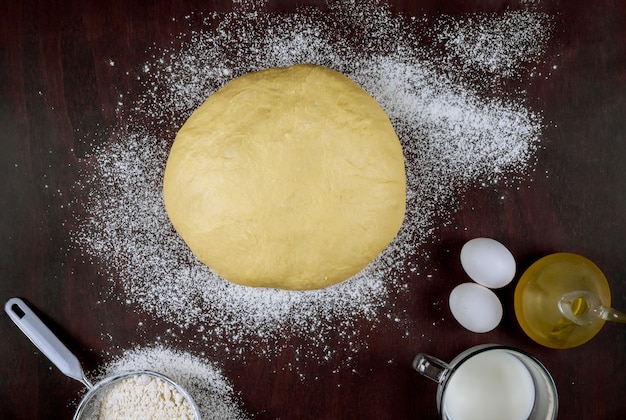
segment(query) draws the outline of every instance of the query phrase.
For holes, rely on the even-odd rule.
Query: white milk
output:
[[[480,353],[472,357],[460,365],[449,381],[446,388],[443,405],[443,410],[451,420],[508,420],[527,419],[532,411],[535,398],[535,389],[531,375],[523,363],[518,359],[504,350],[492,350]]]

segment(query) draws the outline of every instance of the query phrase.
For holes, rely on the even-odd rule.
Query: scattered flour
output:
[[[246,1],[229,13],[201,15],[205,29],[192,28],[174,39],[168,48],[154,47],[151,59],[138,71],[128,73],[140,79],[143,91],[127,93],[120,101],[114,141],[84,161],[84,177],[76,187],[89,216],[75,233],[76,244],[108,272],[102,273],[111,278],[111,295],[182,329],[195,331],[197,340],[242,359],[253,349],[270,359],[285,348],[284,337],[293,337],[304,344],[294,349],[301,363],[331,363],[338,367],[346,363],[346,354],[368,346],[358,328],[374,328],[381,318],[399,322],[395,299],[408,290],[408,283],[429,269],[413,264],[424,253],[438,222],[446,222],[454,211],[460,190],[472,182],[486,185],[514,181],[530,170],[542,131],[542,115],[525,107],[524,91],[502,88],[530,74],[540,64],[551,26],[550,16],[532,10],[508,11],[498,15],[471,15],[459,21],[450,17],[416,18],[392,14],[389,8],[370,1],[356,7],[349,1],[332,2],[326,13],[303,7],[298,13],[274,15],[254,10],[254,2]],[[397,238],[362,272],[341,284],[321,290],[301,292],[248,288],[224,281],[196,259],[170,225],[162,201],[161,182],[168,152],[178,129],[195,108],[227,81],[251,71],[297,63],[321,64],[344,73],[376,98],[391,118],[404,148],[407,173],[407,215]]]
[[[484,73],[493,76],[493,82],[498,82],[504,78],[520,77],[522,69],[521,64],[532,64],[542,53],[548,38],[551,25],[550,21],[528,10],[509,12],[502,16],[494,16],[482,14],[469,16],[463,20],[443,19],[437,23],[434,30],[436,39],[444,44],[447,60],[454,60],[460,71],[465,73],[472,72]]]
[[[242,410],[236,394],[232,386],[223,376],[220,370],[212,364],[200,358],[187,353],[160,346],[146,347],[129,350],[100,369],[97,375],[100,380],[123,372],[137,370],[150,370],[158,372],[172,379],[188,392],[198,407],[203,420],[242,420],[248,418],[247,414]],[[133,386],[129,388],[131,392],[136,397],[135,391],[143,391],[145,386]],[[181,408],[189,408],[189,404],[174,404]],[[154,384],[159,386],[158,382],[166,383],[158,379]],[[133,418],[159,418],[153,416]]]

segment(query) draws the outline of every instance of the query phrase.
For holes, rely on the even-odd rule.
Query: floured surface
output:
[[[119,294],[110,297],[135,305],[165,322],[194,332],[195,341],[226,352],[235,358],[245,359],[251,348],[269,358],[286,348],[277,345],[279,337],[297,337],[295,368],[304,363],[329,363],[335,367],[349,365],[349,354],[367,346],[366,333],[358,328],[375,329],[380,320],[401,320],[403,309],[396,307],[396,297],[406,291],[410,282],[429,272],[429,265],[414,266],[415,256],[427,254],[435,219],[444,221],[457,209],[456,193],[469,183],[513,185],[531,170],[542,127],[541,115],[525,106],[524,91],[503,94],[501,86],[531,79],[535,66],[544,63],[541,53],[550,31],[550,17],[533,11],[507,12],[501,15],[482,15],[459,22],[451,18],[415,19],[394,16],[384,7],[365,5],[355,12],[349,2],[337,2],[328,14],[308,10],[291,16],[239,11],[206,16],[207,31],[192,30],[187,41],[173,41],[172,47],[152,51],[154,58],[136,73],[146,89],[141,94],[120,98],[118,134],[110,146],[87,162],[85,174],[94,173],[78,186],[90,195],[87,209],[91,216],[76,234],[76,243],[106,266]],[[347,74],[377,100],[387,112],[399,136],[407,161],[407,217],[395,241],[373,262],[349,281],[320,291],[301,292],[252,289],[227,283],[197,261],[171,228],[161,200],[161,180],[171,141],[180,125],[205,98],[228,81],[249,71],[304,62],[324,65]],[[482,39],[492,39],[494,27],[512,42],[510,49],[494,50],[494,58],[479,54]],[[470,63],[462,59],[464,54],[474,58]]]

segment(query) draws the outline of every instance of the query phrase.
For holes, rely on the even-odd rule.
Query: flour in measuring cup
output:
[[[157,420],[176,419],[184,420],[195,418],[192,408],[183,395],[170,384],[159,378],[143,374],[128,377],[114,384],[103,398],[99,412],[98,420],[121,419],[137,419],[141,418]]]

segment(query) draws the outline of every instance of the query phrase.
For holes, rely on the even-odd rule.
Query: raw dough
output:
[[[250,73],[233,80],[215,93],[190,116],[177,135],[168,159],[164,177],[164,202],[172,224],[196,256],[223,278],[242,285],[300,290],[322,288],[345,280],[362,270],[392,241],[401,226],[405,214],[406,182],[402,149],[391,123],[379,104],[356,84],[338,72],[320,66],[298,65]]]

